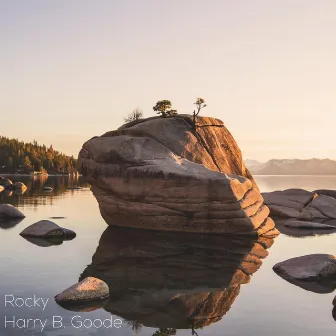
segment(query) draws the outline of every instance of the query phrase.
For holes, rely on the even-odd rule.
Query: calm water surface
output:
[[[176,335],[244,335],[270,335],[274,336],[293,335],[307,336],[314,335],[332,336],[336,334],[336,323],[332,316],[332,301],[336,293],[319,294],[310,292],[286,282],[272,271],[272,265],[288,258],[311,253],[324,253],[335,254],[336,235],[329,235],[300,238],[281,235],[275,240],[259,270],[254,273],[250,282],[234,288],[230,287],[238,281],[236,277],[243,264],[239,256],[242,251],[253,251],[254,242],[232,243],[224,238],[202,239],[158,234],[114,229],[109,230],[100,215],[97,202],[83,181],[66,178],[50,178],[46,180],[34,180],[18,178],[30,187],[24,195],[0,193],[0,202],[15,204],[27,217],[18,224],[0,223],[0,265],[1,269],[0,292],[0,335],[44,335],[57,336],[80,335]],[[55,303],[53,296],[88,275],[99,275],[110,284],[111,297],[104,309],[77,312],[64,309]],[[39,220],[53,217],[65,217],[51,220],[77,232],[75,239],[56,246],[42,247],[23,239],[19,234],[26,227]],[[336,189],[336,177],[311,176],[256,176],[261,191],[271,191],[294,187],[312,190],[320,188]],[[3,307],[5,294],[26,299],[34,295],[49,300],[45,310],[38,308]],[[76,328],[70,323],[73,316],[80,316],[77,320],[109,319],[114,318],[123,320],[121,328]],[[38,325],[20,329],[11,325],[5,330],[5,319],[10,320],[23,318],[48,319],[44,330]],[[52,321],[53,316],[62,316],[64,328],[53,328]],[[43,185],[53,186],[54,191],[49,193],[44,192]],[[69,190],[67,186],[82,185],[83,190]]]

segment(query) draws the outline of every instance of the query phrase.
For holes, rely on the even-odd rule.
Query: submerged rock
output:
[[[262,194],[265,204],[269,207],[272,216],[279,217],[289,217],[306,220],[311,220],[316,218],[327,219],[329,218],[334,219],[336,218],[336,199],[332,197],[300,189],[287,189],[287,190],[264,193]]]
[[[332,255],[326,254],[311,254],[300,257],[293,258],[279,263],[274,266],[273,269],[277,274],[286,280],[290,282],[301,281],[322,283],[331,281],[336,289],[336,257]]]
[[[8,204],[0,204],[0,218],[13,218],[11,219],[18,218],[24,218],[25,216],[24,214],[12,205]]]
[[[79,163],[82,173],[92,186],[92,190],[98,201],[101,213],[108,224],[129,227],[157,230],[250,235],[262,235],[271,230],[272,235],[279,233],[274,228],[274,222],[268,216],[270,211],[263,203],[263,199],[254,180],[244,164],[240,150],[232,136],[221,121],[213,118],[201,117],[197,119],[197,132],[193,129],[191,116],[179,115],[174,117],[164,118],[159,117],[147,119],[137,123],[130,123],[115,131],[109,132],[100,137],[95,137],[84,144],[79,156]]]
[[[335,230],[336,232],[336,226],[326,224],[322,223],[315,222],[301,221],[296,220],[294,221],[287,221],[284,225],[287,227],[299,229],[303,229],[314,230],[314,229],[319,230]]]
[[[107,284],[103,281],[99,279],[92,277],[87,277],[78,283],[72,286],[65,290],[61,293],[55,296],[56,302],[60,304],[77,304],[90,301],[104,299],[109,296],[109,288]]]
[[[64,228],[63,228],[59,226],[53,222],[48,220],[42,220],[38,222],[31,225],[25,229],[20,233],[21,236],[26,237],[50,238],[55,237],[60,237],[64,239],[71,239],[75,238],[76,234],[74,231]]]

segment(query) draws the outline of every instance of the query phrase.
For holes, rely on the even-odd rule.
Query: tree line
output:
[[[29,173],[33,171],[44,172],[51,174],[68,174],[77,172],[77,161],[72,155],[71,157],[53,149],[52,144],[48,147],[44,145],[38,145],[36,141],[26,143],[17,139],[11,139],[0,135],[0,172],[5,173]]]

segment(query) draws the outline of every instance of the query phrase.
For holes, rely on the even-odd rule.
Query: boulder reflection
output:
[[[268,255],[267,249],[273,244],[273,240],[269,238],[260,238],[256,240],[218,236],[146,231],[113,227],[109,227],[102,235],[96,251],[92,259],[92,264],[87,267],[81,275],[80,280],[88,276],[92,276],[102,279],[110,286],[110,297],[104,309],[129,321],[132,326],[137,329],[142,325],[162,329],[195,329],[209,325],[220,320],[227,312],[239,294],[241,284],[249,283],[251,275],[257,271],[261,265],[261,259]]]

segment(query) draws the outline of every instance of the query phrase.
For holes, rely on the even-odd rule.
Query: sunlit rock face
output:
[[[272,220],[268,216],[270,211],[263,203],[263,199],[255,182],[243,162],[241,152],[233,137],[220,120],[206,117],[198,118],[197,132],[192,127],[191,116],[181,115],[175,117],[164,118],[160,117],[147,119],[126,125],[119,129],[94,138],[85,143],[79,155],[79,165],[82,173],[92,185],[92,190],[99,203],[101,213],[108,224],[146,229],[227,234],[260,235],[270,232],[271,235],[277,234]]]
[[[86,277],[91,276],[101,279],[109,285],[110,297],[104,309],[129,321],[134,325],[141,325],[157,328],[195,329],[209,325],[218,321],[226,314],[239,294],[241,285],[249,282],[253,274],[260,268],[262,261],[268,254],[267,249],[273,244],[273,240],[269,238],[249,239],[230,239],[222,236],[173,233],[138,230],[110,227],[103,233],[98,247],[92,259],[92,264],[88,266],[82,274],[80,280]]]

